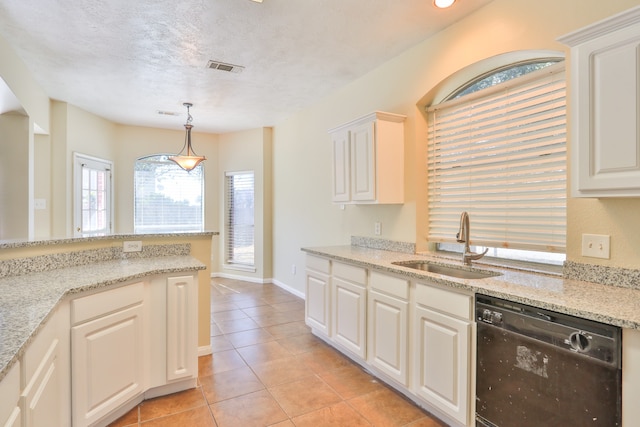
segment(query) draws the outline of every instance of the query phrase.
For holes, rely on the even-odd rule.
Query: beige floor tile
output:
[[[324,342],[310,333],[302,334],[303,335],[290,336],[277,340],[281,345],[293,354],[300,354],[322,348],[328,348],[328,345]]]
[[[242,368],[218,373],[211,376],[200,378],[202,391],[208,403],[210,404],[264,389],[264,385],[262,383],[249,367]]]
[[[267,391],[260,391],[210,405],[210,408],[219,427],[262,427],[272,425],[287,420],[287,416],[274,399]]]
[[[221,321],[216,322],[221,331],[226,334],[244,331],[254,329],[261,327],[251,318],[246,318],[229,320]]]
[[[139,405],[140,411],[140,421],[142,422],[199,407],[207,405],[207,403],[200,387],[188,390],[148,400]]]
[[[243,319],[248,317],[245,312],[239,309],[235,309],[237,310],[223,311],[212,313],[211,318],[214,322],[218,322],[230,320]]]
[[[291,356],[291,353],[282,346],[277,341],[270,341],[240,348],[236,350],[244,359],[249,365],[253,365],[267,362]]]
[[[347,426],[352,427],[370,427],[371,425],[368,421],[347,404],[344,401],[336,404],[316,410],[300,416],[294,417],[292,420],[296,427],[343,427]]]
[[[211,337],[210,341],[210,345],[213,353],[217,353],[223,351],[231,350],[234,349],[233,344],[229,341],[227,336],[223,335]]]
[[[208,405],[159,418],[158,418],[141,423],[141,426],[148,427],[167,427],[186,426],[209,427],[217,427]]]
[[[281,384],[296,381],[308,377],[314,376],[314,372],[301,359],[294,357],[288,357],[260,364],[252,365],[252,369],[266,387],[270,387]]]
[[[272,304],[273,308],[280,312],[287,312],[305,310],[305,304],[304,300],[300,299],[295,301],[289,301],[280,303]]]
[[[362,396],[356,397],[347,401],[351,406],[375,426],[402,426],[425,417],[426,413],[395,392],[385,388]]]
[[[108,427],[123,427],[138,426],[139,414],[139,410],[138,405],[124,415],[115,421],[108,425]]]
[[[318,348],[308,352],[303,353],[299,356],[317,373],[321,373],[343,367],[353,364],[348,358],[329,346],[326,347]]]
[[[203,356],[198,359],[199,369],[198,376],[209,376],[213,374],[244,367],[247,365],[244,360],[236,350],[228,350],[214,353],[211,355]]]
[[[269,391],[289,416],[293,417],[307,413],[339,402],[342,400],[339,395],[332,390],[329,386],[316,376],[268,388]]]
[[[270,305],[261,305],[263,306],[248,307],[241,310],[251,317],[263,316],[269,314],[273,314],[279,312],[275,308]]]
[[[344,399],[349,399],[379,390],[386,388],[376,378],[362,370],[359,366],[355,364],[317,374],[340,395]]]
[[[303,320],[299,321],[295,321],[287,323],[270,326],[265,327],[264,329],[277,339],[310,333],[310,329]]]
[[[243,347],[256,344],[276,340],[269,332],[261,328],[259,329],[254,329],[225,335],[226,339],[236,348]]]

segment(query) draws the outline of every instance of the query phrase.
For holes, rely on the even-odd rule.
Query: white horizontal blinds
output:
[[[229,264],[238,264],[248,266],[254,266],[254,172],[234,172],[226,174],[226,262]]]
[[[468,211],[471,219],[471,240],[474,245],[555,252],[564,252],[566,236],[566,94],[563,64],[558,64],[482,91],[428,108],[428,176],[429,242],[455,242],[461,211]]]
[[[191,232],[203,231],[204,171],[201,164],[189,172],[185,171],[173,162],[168,160],[166,154],[142,158],[137,160],[134,169],[134,229],[136,233]]]

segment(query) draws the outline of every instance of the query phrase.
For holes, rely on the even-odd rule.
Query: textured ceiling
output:
[[[431,0],[266,0],[262,3],[246,0],[0,0],[0,35],[10,43],[48,95],[118,123],[165,128],[180,129],[187,116],[182,102],[193,102],[194,131],[220,133],[275,125],[289,115],[362,75],[482,6],[491,0],[459,0],[448,10],[434,9]],[[209,59],[246,67],[241,73],[230,73],[206,68]],[[174,112],[178,116],[162,115],[157,111]]]

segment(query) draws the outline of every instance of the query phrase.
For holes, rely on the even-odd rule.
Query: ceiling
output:
[[[191,102],[194,131],[222,133],[274,125],[291,114],[364,74],[486,4],[492,0],[458,0],[449,10],[434,9],[431,0],[267,0],[262,3],[249,0],[54,0],[0,0],[0,35],[12,46],[50,98],[67,102],[116,123],[181,130],[187,116],[182,102]],[[206,68],[209,60],[243,66],[242,72],[236,73]],[[6,90],[0,90],[0,106],[6,96]]]

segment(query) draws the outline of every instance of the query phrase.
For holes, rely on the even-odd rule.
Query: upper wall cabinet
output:
[[[404,121],[407,116],[381,112],[375,112],[330,130],[333,148],[333,203],[389,204],[400,204],[404,202]]]
[[[558,40],[571,47],[571,132],[572,136],[571,153],[571,191],[573,197],[619,197],[640,196],[640,6],[562,37]]]

